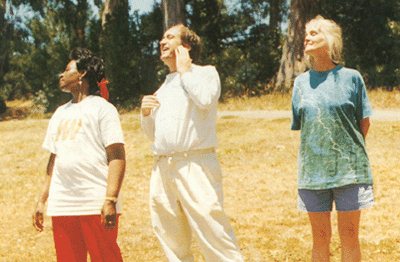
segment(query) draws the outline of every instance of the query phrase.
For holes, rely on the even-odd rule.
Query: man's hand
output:
[[[38,202],[32,216],[32,221],[33,225],[38,232],[42,232],[44,228],[44,211],[45,203],[38,201]]]
[[[150,115],[152,110],[160,106],[160,104],[156,96],[154,95],[147,95],[142,98],[141,107],[141,112],[143,116],[147,116]]]
[[[189,71],[192,65],[192,60],[190,57],[189,53],[189,49],[181,45],[182,46],[179,46],[175,49],[176,63],[177,72],[181,74],[181,75],[186,72]]]
[[[116,209],[116,203],[115,203],[111,201],[105,200],[103,207],[101,211],[101,222],[106,229],[113,229],[116,225],[116,220],[117,216]]]

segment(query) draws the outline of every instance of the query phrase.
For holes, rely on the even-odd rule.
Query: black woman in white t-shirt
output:
[[[118,198],[125,170],[125,161],[124,140],[118,113],[115,107],[107,101],[108,95],[104,71],[104,61],[87,49],[77,48],[70,53],[70,59],[64,72],[60,74],[59,85],[62,91],[72,94],[72,100],[57,108],[50,120],[43,146],[50,154],[45,182],[33,214],[33,225],[39,232],[44,230],[43,215],[46,201],[48,202],[47,215],[51,217],[56,251],[58,261],[85,261],[88,252],[92,261],[122,261],[121,253],[117,243],[118,221],[120,210]]]

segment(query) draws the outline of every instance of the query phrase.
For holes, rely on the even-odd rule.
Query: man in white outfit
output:
[[[150,205],[151,217],[154,230],[169,261],[193,261],[193,256],[190,248],[192,231],[199,242],[202,253],[208,262],[230,262],[243,260],[232,229],[223,209],[223,197],[221,172],[215,151],[217,145],[216,130],[217,105],[220,94],[220,81],[218,73],[214,66],[201,66],[192,64],[192,58],[199,55],[200,39],[193,31],[182,25],[172,27],[166,31],[160,43],[161,59],[169,68],[170,72],[162,85],[154,95],[143,96],[141,110],[142,127],[147,135],[153,142],[153,150],[155,157],[155,162],[150,183]]]

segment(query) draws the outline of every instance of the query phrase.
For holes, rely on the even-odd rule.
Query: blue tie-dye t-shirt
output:
[[[299,189],[326,189],[338,187],[350,184],[372,184],[372,176],[363,136],[360,129],[360,121],[371,115],[371,107],[366,92],[366,88],[362,77],[358,71],[340,66],[336,66],[333,70],[321,72],[310,70],[298,76],[295,80],[292,99],[292,108],[293,116],[291,130],[301,130],[301,142],[299,156]]]

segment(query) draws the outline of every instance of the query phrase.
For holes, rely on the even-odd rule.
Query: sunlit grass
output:
[[[230,110],[240,111],[261,110],[291,110],[291,93],[281,93],[277,92],[255,97],[248,97],[246,96],[222,99],[219,105],[219,110],[229,111]],[[388,91],[381,89],[368,90],[368,93],[373,109],[400,109],[400,89],[395,89],[392,91]],[[10,110],[3,116],[7,119],[14,118],[31,118],[35,119],[42,118],[48,118],[52,114],[43,114],[32,112],[33,104],[31,100],[15,100],[6,102]],[[130,109],[119,108],[120,112],[124,113],[129,112],[138,113],[138,107],[132,110]]]
[[[222,101],[219,106],[219,110],[242,110],[246,111],[251,110],[291,110],[291,93],[271,93],[262,96],[256,97],[239,97],[229,98]],[[375,89],[373,90],[369,90],[368,93],[369,98],[374,109],[400,109],[400,90],[396,89],[392,91],[388,91],[381,89]]]
[[[225,209],[230,218],[246,261],[254,262],[285,261],[310,261],[311,238],[307,215],[296,210],[297,153],[299,141],[299,132],[289,131],[290,119],[272,120],[232,118],[223,118],[218,120],[219,147],[218,152],[224,175]],[[55,261],[55,256],[50,221],[47,217],[45,232],[39,233],[35,232],[31,224],[31,214],[39,191],[42,186],[48,154],[40,148],[49,120],[31,120],[0,121],[0,131],[3,137],[0,141],[1,181],[0,187],[1,191],[0,200],[3,210],[3,220],[0,226],[0,231],[3,241],[0,242],[0,256],[3,261]],[[397,140],[400,135],[400,122],[373,122],[367,142],[375,183],[376,205],[363,213],[360,234],[364,261],[400,261],[400,227],[398,201],[400,178],[399,164],[400,146]],[[124,200],[120,228],[119,241],[125,261],[166,261],[151,228],[148,205],[149,178],[153,160],[150,150],[150,143],[140,130],[138,114],[134,113],[122,114],[122,123],[125,134],[127,157],[127,171],[122,191]],[[337,229],[334,221],[332,252],[332,262],[340,261]],[[200,255],[198,245],[194,242],[195,261],[204,261]]]

